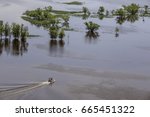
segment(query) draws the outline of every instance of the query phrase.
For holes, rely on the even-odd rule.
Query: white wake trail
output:
[[[46,81],[44,82],[34,83],[24,84],[14,85],[10,86],[12,85],[8,86],[0,86],[0,99],[2,99],[9,96],[13,96],[24,92],[29,91],[33,89],[34,89],[47,85],[51,84],[50,83]]]

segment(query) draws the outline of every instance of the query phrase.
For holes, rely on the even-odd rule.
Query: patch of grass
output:
[[[32,24],[36,25],[38,27],[42,27],[42,26],[46,28],[47,26],[48,28],[51,23],[51,21],[45,20],[40,21],[38,20],[32,19],[31,17],[27,16],[22,16],[22,20],[23,19],[26,21],[30,22]]]
[[[62,4],[74,5],[82,5],[83,3],[82,2],[74,1],[72,2],[65,2]]]

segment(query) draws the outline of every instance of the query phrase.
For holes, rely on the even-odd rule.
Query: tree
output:
[[[58,27],[53,26],[49,28],[49,32],[51,39],[56,39],[58,37],[58,33],[59,29]]]
[[[120,8],[121,9],[117,9],[115,12],[115,16],[116,15],[120,17],[125,18],[126,17],[126,13],[124,9]]]
[[[132,3],[132,4],[127,6],[123,6],[124,9],[128,14],[133,15],[138,14],[139,8],[140,8],[139,5]]]
[[[5,38],[6,38],[11,35],[11,28],[8,23],[5,23],[4,28],[4,32]]]
[[[97,24],[90,21],[91,22],[85,22],[86,28],[88,31],[93,32],[99,29],[100,26]]]
[[[100,6],[97,13],[99,15],[104,15],[105,9],[103,6]]]
[[[59,38],[62,40],[64,38],[65,34],[64,29],[61,29],[60,33],[59,34]]]
[[[86,33],[86,37],[91,38],[89,39],[94,38],[94,39],[97,38],[99,36],[98,33],[99,32],[95,32],[99,29],[100,26],[97,24],[90,21],[91,22],[85,22],[86,28],[88,31]]]
[[[0,38],[1,40],[3,35],[4,29],[3,21],[0,21]]]
[[[59,35],[60,40],[59,41],[59,46],[62,47],[66,44],[65,43],[63,39],[65,35],[64,29],[61,29]]]
[[[23,26],[22,24],[21,29],[21,35],[20,33],[21,37],[21,40],[25,42],[27,38],[28,34],[29,36],[28,28]]]
[[[85,16],[86,15],[90,15],[90,12],[88,8],[87,7],[83,7],[82,10]]]
[[[117,23],[121,25],[122,24],[126,21],[126,13],[124,9],[120,8],[121,9],[117,9],[115,13],[116,17],[117,15],[116,19]]]
[[[15,39],[19,39],[21,31],[21,26],[19,24],[13,23],[12,26],[12,34]]]

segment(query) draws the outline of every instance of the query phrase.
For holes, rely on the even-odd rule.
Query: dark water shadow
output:
[[[134,15],[127,15],[126,20],[129,22],[134,23],[134,22],[139,20],[139,16],[136,14]]]
[[[49,41],[49,51],[50,55],[55,56],[61,56],[65,53],[64,52],[65,41],[61,39],[60,40],[52,39]]]
[[[20,55],[22,56],[24,53],[28,52],[28,44],[26,40],[24,39],[16,39],[10,40],[12,39],[4,38],[6,39],[1,39],[0,42],[0,55],[2,55],[4,51],[7,55],[17,56],[21,56]]]
[[[87,33],[86,31],[85,40],[86,42],[91,43],[96,43],[98,39],[99,35],[98,32],[94,32],[88,31]]]

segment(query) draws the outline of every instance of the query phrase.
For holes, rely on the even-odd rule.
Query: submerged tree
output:
[[[21,32],[21,39],[22,41],[26,41],[26,40],[29,34],[28,31],[28,29],[24,27],[23,28]]]
[[[27,37],[29,33],[28,34],[28,29],[26,26],[25,28],[23,24],[21,25],[16,23],[12,23],[11,25],[7,22],[8,23],[3,23],[3,21],[0,21],[0,47],[1,45],[0,49],[1,53],[5,50],[8,55],[11,51],[12,53],[12,55],[19,55],[21,54],[22,56],[23,52],[25,52],[27,49],[27,45],[28,45],[26,41]],[[13,39],[11,38],[13,35]]]
[[[123,7],[126,12],[131,15],[135,15],[138,14],[140,6],[139,8],[139,5],[133,3],[130,5],[126,6],[124,5]]]
[[[104,15],[105,9],[103,6],[100,6],[97,13],[99,15]]]
[[[3,21],[0,21],[0,38],[1,40],[3,35],[4,29]]]
[[[49,32],[51,39],[56,39],[58,37],[58,33],[59,29],[58,27],[53,26],[49,28]]]
[[[85,22],[86,28],[88,31],[93,32],[97,31],[98,30],[100,26],[97,24],[90,21],[91,22]]]
[[[65,34],[64,29],[60,29],[62,30],[59,32],[59,38],[62,40],[64,38]]]
[[[90,15],[90,12],[88,8],[87,7],[83,7],[82,10],[82,11],[84,14],[85,15]]]
[[[126,20],[126,13],[124,9],[120,8],[121,9],[117,9],[115,13],[116,17],[117,15],[116,20],[118,24],[123,24]]]
[[[12,34],[15,39],[19,39],[20,38],[21,26],[19,24],[13,23],[12,26]]]
[[[4,34],[6,39],[9,35],[10,38],[11,32],[11,28],[8,23],[5,23],[4,28]]]
[[[120,17],[125,18],[126,17],[126,13],[124,9],[120,8],[121,9],[117,9],[115,12],[115,16],[116,15]]]
[[[95,38],[97,38],[99,36],[97,32],[96,32],[99,28],[100,26],[97,24],[90,21],[91,22],[85,22],[86,28],[88,31],[86,35],[86,37]]]
[[[61,29],[59,33],[59,40],[60,38],[59,43],[60,47],[63,47],[65,43],[63,39],[65,35],[64,29]]]

